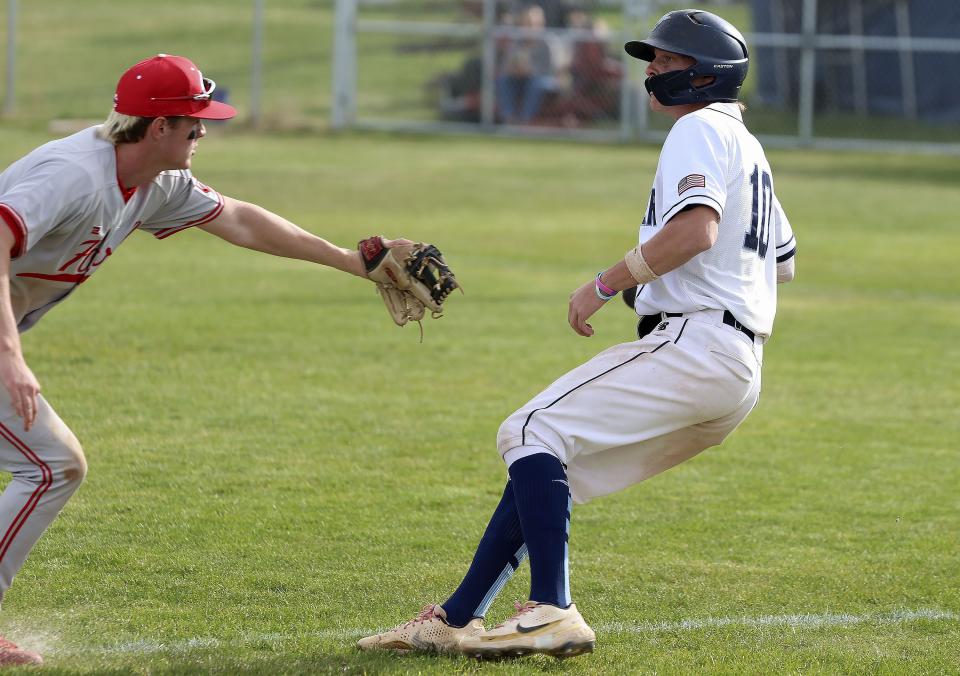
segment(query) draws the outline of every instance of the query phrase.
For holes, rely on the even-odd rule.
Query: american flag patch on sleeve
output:
[[[678,195],[681,195],[688,190],[695,187],[705,187],[705,179],[704,175],[696,174],[692,174],[683,178],[678,185]]]

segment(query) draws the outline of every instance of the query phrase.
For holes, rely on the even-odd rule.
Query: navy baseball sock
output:
[[[447,622],[453,626],[463,626],[475,617],[483,617],[491,604],[526,556],[526,550],[510,480],[479,544],[472,563],[464,579],[450,598],[441,605],[447,614]]]
[[[509,468],[514,497],[530,559],[531,571],[531,585],[530,600],[566,608],[571,604],[568,569],[568,547],[571,501],[569,487],[563,465],[555,456],[547,453],[539,453],[516,460]]]

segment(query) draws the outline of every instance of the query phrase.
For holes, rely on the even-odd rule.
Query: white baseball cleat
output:
[[[593,651],[596,639],[595,632],[587,625],[574,604],[565,609],[550,605],[529,601],[517,607],[517,614],[490,630],[463,640],[460,645],[460,651],[466,655],[483,659],[494,659],[516,657],[534,653],[543,653],[559,658],[571,657]]]
[[[357,647],[362,650],[390,650],[400,652],[414,651],[433,652],[457,652],[462,640],[468,637],[479,635],[484,629],[481,619],[475,618],[462,628],[454,627],[446,623],[446,614],[441,606],[430,604],[423,608],[416,618],[388,631],[363,638],[357,642]]]

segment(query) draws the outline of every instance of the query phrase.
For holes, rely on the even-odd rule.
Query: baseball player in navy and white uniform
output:
[[[119,80],[113,109],[105,123],[39,147],[0,173],[0,450],[0,469],[12,473],[12,480],[0,497],[0,599],[34,545],[81,483],[87,470],[83,449],[75,436],[41,395],[39,383],[23,357],[19,335],[75,291],[110,258],[125,239],[139,229],[161,240],[195,226],[239,246],[328,266],[365,278],[365,268],[358,251],[337,247],[258,206],[224,196],[191,176],[191,160],[205,131],[204,120],[232,118],[235,109],[211,97],[215,85],[187,58],[161,54],[132,66]],[[0,638],[0,665],[40,663],[42,657]]]
[[[416,618],[392,630],[360,640],[361,649],[460,651],[478,657],[505,657],[537,652],[564,657],[592,651],[596,637],[571,601],[567,560],[571,506],[630,486],[666,470],[723,441],[741,423],[759,400],[763,346],[772,333],[778,283],[793,279],[795,242],[791,227],[776,196],[771,170],[760,143],[745,128],[737,98],[749,64],[747,47],[739,30],[721,18],[701,10],[668,12],[645,40],[626,43],[627,54],[645,61],[650,108],[675,120],[664,144],[636,247],[570,295],[568,322],[578,335],[592,336],[589,318],[620,291],[634,289],[639,339],[611,347],[557,380],[506,420],[499,430],[498,447],[510,473],[507,485],[464,580],[447,602],[426,606]],[[527,555],[531,565],[531,595],[514,616],[486,631],[482,620],[494,598]]]

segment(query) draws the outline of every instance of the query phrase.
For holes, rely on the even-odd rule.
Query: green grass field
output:
[[[799,237],[798,280],[783,289],[776,333],[766,352],[765,387],[760,406],[726,444],[627,492],[574,509],[571,552],[573,597],[600,635],[596,653],[565,662],[541,658],[482,665],[465,659],[358,654],[352,644],[362,633],[408,619],[423,603],[443,600],[459,580],[501,491],[504,473],[493,443],[500,420],[562,372],[633,333],[631,315],[618,301],[595,317],[596,337],[579,338],[565,325],[567,294],[633,242],[656,162],[657,149],[375,135],[340,136],[247,135],[226,130],[208,136],[193,164],[199,177],[227,194],[256,201],[345,246],[374,231],[437,242],[467,288],[440,321],[427,321],[422,345],[416,327],[394,328],[370,285],[331,271],[235,249],[198,231],[161,241],[135,235],[82,290],[24,336],[25,352],[49,399],[86,445],[89,479],[38,545],[4,601],[0,632],[45,652],[50,673],[823,673],[956,673],[960,662],[958,391],[960,285],[952,267],[960,242],[956,164],[947,158],[778,152],[771,155],[779,193]],[[0,130],[4,165],[47,137],[26,129]],[[526,592],[526,567],[495,604],[489,619],[500,620]]]
[[[578,606],[599,634],[596,653],[565,662],[541,657],[488,665],[458,658],[359,654],[352,645],[362,634],[409,619],[424,603],[442,601],[461,579],[506,478],[493,442],[501,420],[563,372],[633,333],[633,316],[618,300],[595,317],[593,339],[577,337],[565,323],[568,293],[635,243],[659,149],[465,138],[323,134],[329,103],[330,0],[269,0],[264,121],[273,133],[249,134],[243,120],[211,129],[194,162],[196,175],[225,194],[261,204],[346,247],[373,232],[433,241],[442,248],[466,289],[441,320],[426,322],[423,345],[416,326],[394,327],[369,283],[330,271],[237,249],[197,231],[162,240],[132,236],[93,279],[22,338],[27,356],[47,398],[83,441],[91,469],[86,482],[33,552],[4,601],[0,633],[46,654],[44,673],[85,674],[539,673],[884,674],[960,673],[960,417],[960,278],[953,267],[960,244],[960,174],[954,157],[771,152],[777,191],[799,236],[798,280],[782,289],[777,329],[766,351],[761,405],[725,445],[626,492],[574,509],[571,539],[572,590]],[[188,53],[247,109],[251,2],[166,3],[47,0],[20,4],[18,112],[0,123],[0,168],[47,139],[51,118],[103,118],[119,69],[155,52]],[[493,607],[489,619],[498,622],[525,596],[529,577],[525,566]],[[372,88],[409,88],[411,73],[394,71],[381,53]]]

